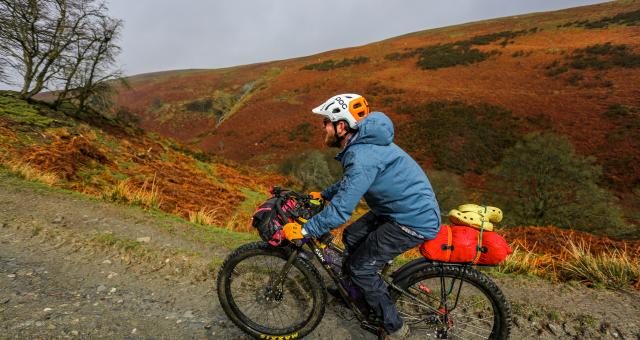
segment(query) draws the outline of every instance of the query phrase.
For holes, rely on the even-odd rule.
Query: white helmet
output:
[[[356,129],[358,121],[366,117],[370,112],[368,103],[362,95],[354,94],[340,94],[331,98],[321,105],[313,109],[311,112],[324,116],[334,123],[341,120],[345,120],[351,129]]]

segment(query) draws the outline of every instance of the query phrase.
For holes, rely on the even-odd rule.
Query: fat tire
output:
[[[241,246],[228,255],[221,267],[218,273],[217,282],[217,291],[220,304],[223,310],[233,323],[250,336],[261,339],[282,339],[289,335],[288,339],[301,338],[307,335],[316,328],[324,316],[327,297],[324,283],[317,269],[307,260],[299,255],[293,264],[305,277],[308,281],[310,285],[309,289],[314,295],[318,297],[315,302],[308,322],[299,328],[291,327],[285,333],[275,331],[269,332],[261,331],[253,328],[243,320],[233,309],[230,302],[232,298],[229,285],[232,272],[236,265],[246,258],[257,255],[267,255],[279,257],[285,260],[288,258],[292,250],[287,247],[274,247],[265,242],[260,241]]]
[[[420,268],[406,278],[399,282],[393,282],[405,291],[417,282],[430,278],[439,277],[443,274],[448,277],[456,277],[461,279],[465,282],[473,285],[479,289],[486,295],[493,305],[495,318],[493,328],[489,339],[497,339],[501,340],[509,338],[512,326],[511,319],[511,306],[504,294],[491,278],[475,269],[464,266],[433,264],[435,265]],[[392,298],[394,302],[401,296],[401,293],[392,290]]]

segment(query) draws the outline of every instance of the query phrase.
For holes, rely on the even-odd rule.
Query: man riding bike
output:
[[[362,196],[371,210],[346,228],[343,234],[343,240],[347,253],[344,270],[363,293],[366,301],[381,322],[384,329],[390,339],[405,338],[409,333],[409,329],[399,315],[379,271],[386,263],[408,250],[436,236],[440,227],[440,210],[430,183],[422,168],[405,152],[393,142],[394,133],[392,121],[383,112],[370,112],[368,104],[364,97],[356,94],[342,94],[333,97],[311,111],[324,117],[325,145],[342,149],[335,158],[342,163],[344,173],[343,178],[320,193],[313,193],[329,202],[321,212],[310,219],[302,226],[296,223],[289,223],[284,228],[285,237],[290,240],[301,239],[308,235],[318,237],[347,222]]]

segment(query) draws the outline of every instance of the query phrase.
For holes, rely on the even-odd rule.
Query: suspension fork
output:
[[[271,285],[271,294],[276,295],[281,292],[281,288],[284,281],[294,262],[299,255],[300,249],[295,247],[289,256],[287,261],[278,274],[276,275],[274,280]]]

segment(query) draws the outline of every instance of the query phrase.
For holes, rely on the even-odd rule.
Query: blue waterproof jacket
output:
[[[342,163],[344,174],[342,179],[322,192],[323,197],[331,201],[320,213],[313,217],[304,225],[304,229],[311,235],[318,237],[348,221],[363,195],[372,212],[378,216],[390,217],[400,224],[407,226],[422,235],[427,239],[434,239],[440,227],[440,210],[431,185],[425,173],[411,157],[393,142],[394,132],[392,121],[383,112],[372,112],[364,119],[358,122],[358,130],[345,147],[335,158]]]

